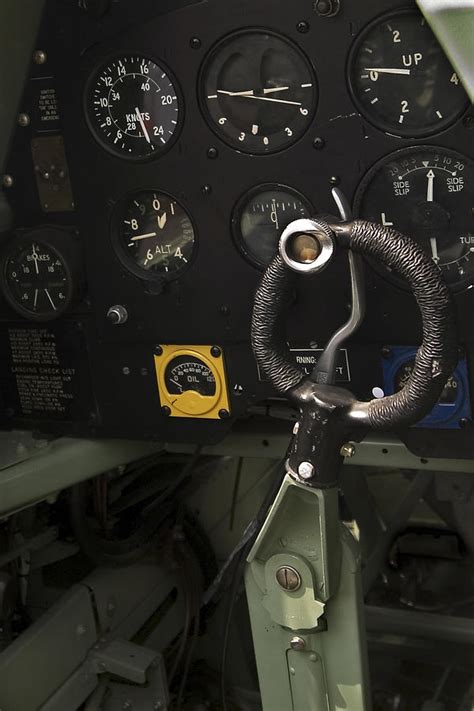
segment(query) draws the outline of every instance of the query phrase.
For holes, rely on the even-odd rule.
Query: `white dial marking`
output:
[[[258,133],[258,125],[254,125],[256,124],[252,125],[252,133],[253,135],[257,135]]]

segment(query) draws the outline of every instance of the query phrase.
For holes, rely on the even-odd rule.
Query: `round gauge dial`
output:
[[[279,239],[283,230],[294,220],[311,217],[312,207],[308,200],[296,190],[286,186],[274,184],[265,184],[256,187],[244,195],[234,208],[232,220],[232,228],[237,245],[247,259],[260,268],[266,268],[278,251]]]
[[[143,159],[161,153],[176,136],[179,122],[179,101],[175,82],[170,77],[168,71],[147,57],[134,54],[113,58],[98,68],[88,82],[85,94],[85,109],[88,122],[92,132],[101,145],[109,151],[121,157],[131,159]]]
[[[156,191],[143,191],[130,196],[120,203],[115,214],[114,236],[119,257],[126,268],[143,279],[159,279],[172,280],[181,275],[190,265],[195,247],[195,233],[190,217],[181,205],[169,195]]]
[[[305,133],[313,118],[317,101],[316,79],[309,61],[297,46],[284,38],[269,32],[255,30],[238,32],[227,37],[216,45],[205,61],[201,74],[200,97],[206,119],[222,140],[240,151],[256,154],[271,153],[285,148],[293,143]]]
[[[441,270],[448,285],[455,290],[466,288],[474,279],[474,230],[472,206],[474,202],[474,162],[453,151],[429,146],[400,149],[377,163],[363,179],[356,193],[353,210],[359,216],[375,222],[390,226],[412,238],[426,250]],[[384,267],[374,262],[375,268],[400,286],[407,286],[404,281]]]
[[[455,376],[451,374],[443,390],[440,398],[437,404],[446,405],[453,405],[457,402],[458,396],[458,382]],[[407,383],[413,372],[415,360],[410,360],[402,365],[397,372],[395,376],[394,386],[397,392],[403,388]]]
[[[16,239],[10,243],[3,257],[3,289],[5,297],[14,310],[25,318],[38,321],[46,321],[55,319],[65,312],[71,301],[74,289],[72,274],[66,259],[55,246],[45,239],[45,235],[42,230],[38,235],[30,234]]]
[[[201,359],[187,355],[175,357],[168,365],[165,371],[165,382],[168,393],[178,395],[188,391],[193,391],[198,393],[203,396],[211,397],[215,395],[216,391],[216,382],[215,377],[211,370]]]
[[[426,136],[443,130],[457,119],[467,108],[468,98],[455,72],[434,35],[421,14],[415,11],[406,11],[389,15],[369,25],[356,41],[349,60],[349,82],[353,96],[361,112],[377,127],[391,134],[413,137]]]

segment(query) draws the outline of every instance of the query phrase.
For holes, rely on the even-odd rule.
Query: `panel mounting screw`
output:
[[[163,350],[161,346],[160,345],[156,345],[158,346],[155,346],[155,351],[154,349],[155,355],[160,356],[163,354]]]
[[[304,461],[299,464],[298,469],[298,474],[300,478],[305,479],[309,479],[313,477],[314,473],[314,467],[312,463],[307,461]]]
[[[47,58],[47,53],[42,50],[36,50],[33,54],[33,60],[35,64],[40,65],[44,64],[46,62]]]
[[[162,414],[166,416],[170,416],[171,414],[171,409],[167,406],[163,406],[161,409]]]
[[[290,645],[291,649],[298,651],[301,651],[305,649],[306,645],[306,643],[304,639],[300,637],[296,636],[290,640]]]
[[[346,443],[341,446],[340,452],[341,456],[345,458],[351,458],[356,454],[356,450],[355,446],[351,443]]]
[[[308,32],[309,30],[309,23],[306,21],[302,21],[298,22],[296,27],[298,32],[303,33],[303,34]]]
[[[225,409],[221,409],[218,414],[221,419],[226,419],[230,417],[230,415],[229,411]]]
[[[323,138],[319,136],[318,136],[313,139],[313,147],[318,150],[323,148],[325,146],[325,142]]]
[[[30,118],[28,114],[26,113],[20,113],[18,117],[18,125],[21,127],[27,127],[30,123]]]
[[[282,566],[276,570],[276,579],[279,585],[285,590],[293,592],[297,590],[301,587],[301,577],[298,571],[294,568],[290,566]]]
[[[221,354],[221,350],[219,347],[215,346],[213,346],[210,351],[211,355],[216,358],[220,356]]]
[[[192,49],[196,50],[200,49],[202,44],[201,41],[198,37],[194,37],[190,39],[190,45]]]
[[[12,176],[8,174],[4,174],[2,180],[3,187],[8,188],[12,187],[14,183],[14,180]]]
[[[330,184],[335,185],[339,185],[340,181],[340,177],[335,175],[333,176],[331,176],[329,180]]]
[[[213,147],[209,147],[207,151],[207,157],[210,159],[216,159],[218,156],[218,152],[217,148]]]
[[[211,186],[208,184],[202,186],[201,191],[203,195],[207,195],[211,194],[212,190]]]

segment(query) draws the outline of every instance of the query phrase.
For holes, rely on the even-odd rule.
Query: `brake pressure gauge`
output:
[[[160,397],[163,412],[168,416],[211,419],[221,419],[229,416],[229,405],[222,350],[215,346],[196,346],[162,345],[154,357]]]
[[[5,298],[13,309],[23,317],[33,321],[48,321],[56,319],[65,313],[70,305],[77,287],[77,255],[70,234],[62,229],[51,227],[42,227],[20,235],[15,235],[6,246],[1,258],[2,266],[2,288]]]

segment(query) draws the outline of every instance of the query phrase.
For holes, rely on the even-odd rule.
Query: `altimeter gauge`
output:
[[[178,278],[191,264],[195,249],[195,232],[191,219],[185,209],[171,196],[159,191],[148,190],[131,194],[117,205],[114,216],[112,234],[118,255],[124,266],[133,273],[143,279],[160,280],[172,280]]]

